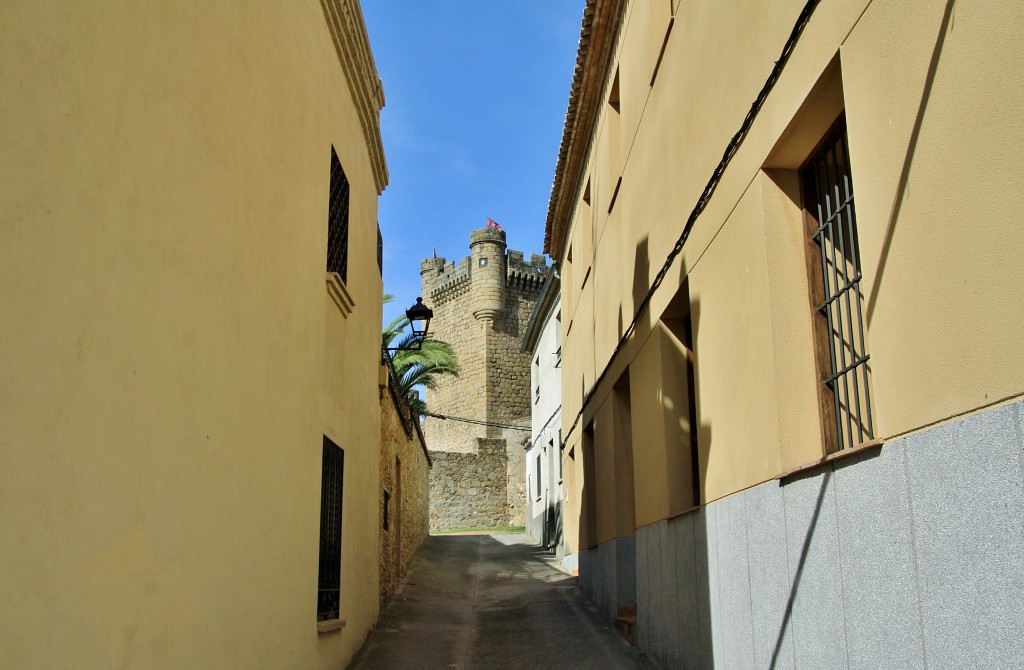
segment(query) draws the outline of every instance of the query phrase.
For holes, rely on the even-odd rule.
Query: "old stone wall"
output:
[[[457,272],[455,278],[445,281],[447,275],[440,275],[432,291],[427,275],[423,277],[424,299],[435,313],[430,326],[434,337],[451,344],[463,370],[457,379],[441,379],[437,389],[426,391],[425,399],[432,412],[485,421],[485,409],[480,400],[486,390],[487,356],[485,323],[474,318],[471,313],[472,296],[470,292],[469,266],[470,260],[467,256],[459,266],[466,273]],[[487,436],[481,426],[427,418],[424,424],[424,432],[432,450],[471,452],[475,450],[475,438]]]
[[[381,388],[381,411],[380,498],[378,502],[380,538],[380,603],[382,607],[393,597],[415,553],[429,533],[429,490],[430,464],[422,435],[407,405],[399,401],[393,386]],[[384,502],[388,498],[387,511]]]
[[[530,371],[531,359],[530,354],[520,352],[523,333],[540,292],[541,285],[537,275],[519,276],[509,276],[506,292],[506,309],[501,319],[495,322],[488,344],[492,360],[490,373],[488,377],[488,416],[491,421],[521,425],[529,430],[531,418]]]
[[[431,452],[433,464],[430,481],[430,527],[434,530],[445,530],[507,525],[508,509],[506,494],[508,483],[507,454],[504,440],[479,438],[474,452]]]
[[[507,458],[506,479],[507,483],[506,494],[506,501],[508,513],[508,524],[514,526],[525,526],[526,521],[527,493],[527,483],[525,477],[525,445],[529,440],[529,433],[517,432],[506,441]]]
[[[522,251],[506,250],[504,231],[483,229],[471,233],[471,255],[456,264],[443,258],[427,259],[420,265],[424,299],[434,311],[432,330],[436,338],[451,343],[463,369],[458,378],[445,378],[425,396],[430,412],[467,420],[426,418],[424,429],[435,465],[431,480],[432,510],[440,510],[437,500],[445,500],[445,510],[431,514],[431,528],[523,525],[525,497],[522,457],[523,440],[530,434],[530,356],[520,352],[523,333],[550,268],[542,255],[532,254],[527,261]],[[502,485],[464,486],[465,474],[461,469],[468,466],[474,470],[489,468],[477,482],[498,482]],[[475,460],[450,458],[453,453],[479,455],[481,444],[502,452],[501,460],[490,454]]]

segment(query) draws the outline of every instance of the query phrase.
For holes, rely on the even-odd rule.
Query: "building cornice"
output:
[[[320,0],[342,69],[347,79],[363,131],[378,196],[388,184],[388,174],[380,128],[380,111],[384,104],[383,87],[375,65],[364,20],[358,0]]]
[[[557,261],[561,259],[566,234],[580,186],[601,105],[605,85],[627,0],[587,0],[583,18],[580,41],[549,205],[545,231],[544,252]]]

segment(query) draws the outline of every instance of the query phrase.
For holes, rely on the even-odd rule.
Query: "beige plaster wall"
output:
[[[341,667],[360,645],[377,615],[377,526],[379,411],[377,392],[381,282],[375,260],[377,191],[364,135],[320,4],[214,2],[192,7],[104,0],[86,3],[3,3],[0,14],[0,296],[0,533],[7,547],[0,554],[0,648],[9,667],[144,667],[148,668]],[[345,449],[342,630],[317,636],[316,605],[322,439],[325,433]],[[333,143],[352,184],[348,289],[356,307],[346,319],[327,295],[324,272],[330,155]]]
[[[579,448],[575,442],[568,444],[562,452],[562,489],[563,539],[566,555],[571,556],[578,553],[581,547],[580,520],[580,507],[579,498],[581,494],[582,484],[579,479],[582,471],[579,467]]]
[[[602,406],[593,422],[595,437],[596,510],[596,536],[593,543],[602,543],[613,539],[633,537],[636,529],[634,506],[633,471],[634,458],[632,445],[629,394],[628,390],[619,389]]]
[[[783,73],[633,335],[613,362],[612,351],[676,240],[693,206],[779,55],[804,2],[678,3],[656,79],[649,84],[670,17],[648,3],[629,2],[602,97],[618,72],[621,118],[613,122],[603,100],[579,180],[562,186],[576,191],[576,207],[554,225],[567,227],[564,246],[553,251],[564,267],[570,241],[574,255],[562,292],[567,314],[563,348],[564,425],[571,426],[587,394],[592,394],[569,444],[612,395],[611,384],[627,370],[649,378],[659,366],[650,334],[688,276],[695,343],[703,499],[706,503],[822,457],[822,442],[796,169],[841,108],[846,112],[862,257],[876,435],[888,438],[1024,392],[1024,366],[1014,339],[1024,322],[1020,236],[1012,220],[1016,183],[1024,170],[1024,122],[1018,112],[1024,99],[1020,35],[1024,26],[1024,8],[1009,0],[954,5],[944,32],[940,31],[948,3],[920,0],[896,3],[825,0],[818,5]],[[647,465],[637,466],[637,520],[667,516],[660,480],[640,491]],[[634,383],[633,430],[655,434],[657,407],[636,407],[640,392]],[[595,239],[590,280],[581,288],[579,248]],[[620,170],[610,163],[618,140],[624,156]],[[610,194],[621,175],[622,183],[610,213]],[[651,450],[634,435],[634,450]],[[593,208],[582,201],[588,184]],[[602,386],[594,380],[608,369]]]
[[[690,424],[688,413],[689,391],[686,376],[675,371],[685,371],[686,355],[684,346],[663,324],[659,323],[629,367],[631,405],[634,411],[631,418],[636,527],[642,527],[693,507],[693,478],[690,449],[690,431],[699,430],[699,426]]]
[[[859,189],[858,215],[874,225],[863,227],[862,240],[870,302],[868,314],[880,434],[896,434],[1021,393],[1024,380],[1024,359],[1016,354],[1024,313],[1020,228],[1012,214],[1017,200],[1010,184],[1019,183],[1024,169],[1024,120],[1019,113],[1024,101],[1024,56],[1020,48],[1024,10],[1018,2],[956,3],[936,65],[930,96],[921,102],[941,18],[936,4],[916,3],[900,8],[873,3],[843,46],[844,82],[851,129],[851,153]],[[914,25],[905,39],[894,40],[895,25]],[[927,277],[927,291],[920,286],[921,276]]]

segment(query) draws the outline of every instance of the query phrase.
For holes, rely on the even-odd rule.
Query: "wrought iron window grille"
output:
[[[826,399],[822,404],[826,422],[834,425],[834,430],[826,433],[826,452],[832,453],[874,438],[867,346],[863,314],[864,300],[860,286],[863,278],[845,121],[841,116],[816,151],[801,170],[806,212],[812,220],[809,232],[816,248],[812,263],[816,266],[817,277],[812,278],[812,297],[818,321],[816,328],[818,347],[827,352],[828,364],[820,364]]]
[[[379,271],[382,277],[383,267],[383,240],[379,225],[378,224],[377,235],[377,263]]]
[[[323,441],[321,504],[317,613],[317,621],[340,619],[340,569],[342,538],[342,502],[344,471],[344,451],[325,435]]]
[[[338,273],[343,283],[347,284],[350,188],[349,183],[336,152],[332,146],[331,154],[330,191],[328,229],[328,243],[326,267],[327,272]]]

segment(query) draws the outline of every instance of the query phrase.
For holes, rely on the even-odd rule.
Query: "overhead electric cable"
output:
[[[449,420],[490,427],[527,432],[531,432],[531,428],[510,424],[506,424],[452,416],[437,414],[429,412],[422,412],[426,416],[442,420]]]
[[[603,370],[585,397],[573,422],[563,439],[563,447],[577,427],[585,409],[605,378],[615,359],[635,330],[638,322],[685,244],[696,221],[703,212],[720,182],[725,171],[746,136],[769,94],[775,85],[813,12],[819,0],[808,0],[797,19],[785,45],[769,76],[756,97],[739,128],[728,144],[719,163],[713,172],[685,223],[681,234],[636,310],[631,322],[625,330]]]

